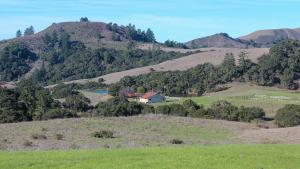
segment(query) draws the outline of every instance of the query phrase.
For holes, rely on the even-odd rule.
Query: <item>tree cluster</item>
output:
[[[96,116],[129,116],[141,114],[145,114],[152,113],[168,115],[188,117],[201,118],[220,119],[232,121],[238,121],[249,122],[255,119],[260,119],[265,116],[265,112],[261,108],[253,107],[237,107],[226,101],[218,101],[212,104],[212,106],[206,109],[201,105],[196,104],[193,100],[187,100],[182,103],[184,104],[178,104],[164,105],[156,107],[144,104],[133,102],[129,102],[125,99],[121,97],[116,97],[106,102],[99,103],[96,107],[96,110],[93,115]]]
[[[215,90],[218,85],[233,81],[252,82],[261,85],[270,86],[279,85],[282,87],[290,89],[298,89],[298,84],[294,81],[300,78],[300,41],[285,40],[280,42],[270,49],[270,53],[261,57],[257,64],[252,62],[247,58],[247,54],[243,52],[240,53],[237,62],[232,54],[226,54],[226,55],[221,65],[217,66],[213,66],[212,64],[203,64],[185,71],[165,72],[153,72],[149,74],[135,77],[125,77],[119,82],[110,86],[110,89],[113,94],[117,95],[119,91],[126,87],[135,90],[139,87],[142,87],[146,90],[150,90],[155,89],[160,91],[167,95],[172,96],[201,95],[207,91]]]
[[[287,105],[282,108],[278,110],[275,116],[275,123],[280,127],[292,127],[298,125],[300,125],[300,105]]]
[[[188,49],[188,48],[184,43],[180,43],[176,41],[170,40],[166,40],[164,43],[165,46],[175,48],[179,48]]]
[[[40,120],[44,120],[58,118],[65,118],[76,117],[78,116],[76,112],[81,111],[87,111],[89,108],[89,100],[80,94],[76,93],[71,96],[67,97],[65,103],[62,104],[54,99],[50,92],[42,87],[35,86],[30,80],[24,80],[26,81],[21,81],[16,89],[6,89],[0,88],[0,123],[5,123],[25,121]]]
[[[22,75],[26,74],[31,69],[30,64],[36,61],[37,60],[37,56],[27,48],[25,44],[21,42],[12,42],[2,50],[0,52],[0,80],[8,81],[15,80],[19,79]]]
[[[95,116],[131,116],[141,114],[147,114],[155,112],[153,107],[148,105],[135,102],[130,102],[126,99],[122,97],[115,97],[105,102],[101,102],[97,105],[95,109],[96,109],[92,115]]]
[[[115,23],[109,23],[108,25],[107,23],[107,28],[115,33],[122,34],[125,34],[126,38],[131,40],[145,42],[156,42],[155,36],[152,30],[149,28],[145,31],[140,29],[136,29],[135,25],[129,24],[126,26],[120,26]],[[113,35],[115,36],[117,35],[115,34]],[[116,39],[116,37],[115,38],[112,39]]]
[[[29,27],[24,30],[24,36],[26,36],[33,35],[35,32],[34,27],[32,26]]]
[[[166,52],[159,50],[144,50],[132,48],[121,50],[119,50],[108,48],[93,49],[85,47],[84,43],[71,41],[69,35],[63,30],[57,32],[55,30],[52,34],[46,33],[43,38],[44,42],[47,46],[47,50],[42,53],[42,57],[48,64],[34,74],[33,79],[43,83],[56,83],[65,80],[71,80],[85,78],[91,78],[113,72],[121,71],[133,68],[159,63],[163,61],[180,57],[187,54],[183,54],[174,52]]]
[[[200,106],[191,100],[185,100],[182,105],[180,104],[175,104],[159,106],[156,109],[156,113],[170,115],[189,117],[201,118],[218,119],[233,121],[236,121],[249,122],[255,119],[260,119],[264,117],[265,116],[265,112],[261,108],[253,107],[237,107],[226,101],[218,101],[213,103],[212,106],[206,109],[201,105]]]
[[[295,80],[299,79],[300,75],[300,42],[292,40],[283,40],[274,45],[270,50],[269,54],[265,55],[258,59],[258,64],[252,67],[247,74],[247,78],[251,81],[253,81],[260,85],[268,86],[279,85],[285,88],[294,89],[298,88],[298,84],[294,83],[294,79]]]
[[[125,88],[129,87],[136,91],[137,87],[143,87],[146,91],[154,89],[160,91],[166,95],[171,96],[201,95],[205,92],[213,89],[217,87],[217,85],[222,84],[233,81],[235,79],[241,77],[242,71],[244,65],[237,66],[235,63],[235,60],[232,54],[228,54],[221,65],[217,67],[212,65],[208,63],[199,65],[197,67],[184,71],[160,72],[153,72],[149,74],[137,76],[138,77],[125,77],[115,84],[110,85],[110,90],[113,95],[118,95],[119,91]],[[249,62],[247,59],[245,62]]]

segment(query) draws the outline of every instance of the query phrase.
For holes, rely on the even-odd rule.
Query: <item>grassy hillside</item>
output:
[[[239,140],[234,138],[246,129],[254,128],[252,124],[215,120],[198,119],[157,115],[144,115],[146,116],[126,117],[98,118],[64,119],[56,120],[28,122],[5,124],[0,124],[0,149],[5,150],[39,150],[62,149],[87,148],[108,148],[144,147],[163,146],[171,146],[170,140],[174,139],[179,139],[184,141],[184,145],[213,144],[235,143]],[[102,130],[108,130],[113,132],[115,138],[110,139],[93,138],[92,133]],[[35,135],[39,135],[44,137],[41,139],[36,139],[32,137]],[[58,134],[62,135],[61,139],[56,138]],[[26,144],[30,142],[33,144]]]
[[[185,147],[159,148],[120,149],[106,150],[91,150],[69,151],[26,152],[0,152],[0,169],[48,169],[52,168],[61,169],[105,169],[109,168],[114,169],[138,169],[142,168],[147,169],[172,169],[176,168],[195,169],[250,169],[297,169],[300,165],[300,145],[223,145],[221,146],[207,146]]]
[[[300,95],[299,91],[293,91],[284,89],[280,89],[275,87],[266,87],[240,83],[233,83],[235,84],[230,84],[231,88],[223,91],[210,93],[206,93],[205,95],[198,97],[183,97],[175,99],[171,99],[167,102],[162,104],[180,103],[187,99],[191,99],[200,104],[206,106],[210,106],[214,102],[218,100],[226,100],[232,103],[237,106],[249,106],[247,107],[256,106],[261,107],[271,116],[275,114],[277,110],[287,104],[300,104]],[[155,105],[160,105],[159,103]]]

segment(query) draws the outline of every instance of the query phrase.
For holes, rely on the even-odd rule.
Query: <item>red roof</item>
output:
[[[149,99],[153,96],[157,94],[157,92],[151,92],[153,91],[149,92],[148,92],[143,95],[142,98],[147,99]]]
[[[131,98],[138,97],[139,97],[143,94],[131,92],[129,92],[124,95],[127,97]]]

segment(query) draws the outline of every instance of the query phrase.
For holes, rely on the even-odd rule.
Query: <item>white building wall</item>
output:
[[[147,99],[141,98],[140,97],[139,102],[144,103],[148,103],[150,101]]]

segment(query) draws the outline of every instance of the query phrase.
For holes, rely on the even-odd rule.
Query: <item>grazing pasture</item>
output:
[[[50,151],[28,152],[0,152],[0,169],[49,169],[53,168],[58,169],[114,169],[172,169],[176,168],[193,169],[279,169],[297,169],[300,165],[300,145],[215,145],[213,146],[185,146],[162,148],[140,148],[128,149],[86,150]]]
[[[214,102],[218,100],[226,100],[237,106],[254,106],[263,108],[267,113],[268,116],[273,117],[278,109],[282,107],[287,104],[300,104],[300,91],[292,91],[284,89],[280,89],[275,87],[267,87],[259,86],[243,83],[232,83],[234,84],[229,84],[230,88],[226,90],[217,92],[210,93],[206,93],[205,95],[198,97],[183,97],[171,99],[164,103],[157,104],[155,105],[165,104],[180,103],[187,99],[191,99],[198,103],[203,105],[207,107],[211,105]]]
[[[183,141],[185,145],[216,144],[235,143],[239,141],[236,136],[242,133],[245,129],[256,128],[251,124],[225,121],[178,117],[158,115],[149,115],[128,117],[85,118],[71,119],[61,119],[45,121],[24,122],[20,123],[0,124],[0,149],[5,150],[40,150],[63,149],[69,149],[108,148],[146,147],[165,146],[172,146],[171,139],[179,139]],[[94,132],[109,131],[113,132],[113,138],[98,138],[94,137]],[[36,138],[36,136],[42,136]]]

